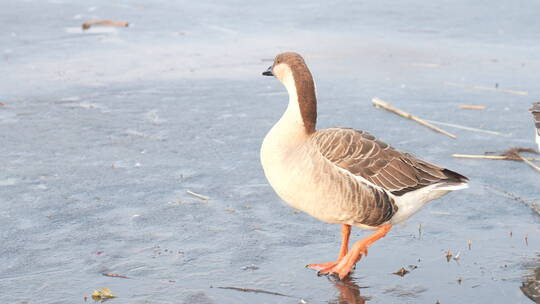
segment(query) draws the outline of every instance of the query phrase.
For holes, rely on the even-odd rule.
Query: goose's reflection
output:
[[[523,293],[535,303],[540,303],[540,258],[539,258],[529,265],[526,266],[532,270],[525,276],[520,288]]]
[[[339,294],[337,298],[329,302],[329,304],[364,304],[370,298],[361,296],[360,291],[360,287],[355,283],[354,279],[348,276],[341,280],[339,280],[329,275],[329,280],[333,283],[336,289],[338,290]]]

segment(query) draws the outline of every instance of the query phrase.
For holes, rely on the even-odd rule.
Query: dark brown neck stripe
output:
[[[290,66],[295,82],[300,109],[305,128],[307,133],[311,133],[315,132],[317,116],[317,103],[313,78],[308,68],[301,58]]]
[[[305,129],[308,134],[315,132],[317,116],[317,103],[313,78],[308,68],[303,59],[299,54],[293,52],[281,53],[276,58],[275,63],[286,63],[290,68],[294,77],[298,100],[301,114]]]

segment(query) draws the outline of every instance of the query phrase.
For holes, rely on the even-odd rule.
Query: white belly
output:
[[[340,192],[337,185],[333,185],[325,179],[324,166],[310,155],[307,151],[307,147],[302,145],[285,148],[273,145],[272,140],[266,137],[261,149],[261,161],[264,172],[269,182],[278,195],[288,204],[297,209],[301,210],[322,221],[330,223],[343,223],[352,224],[359,210],[355,210],[354,202],[347,202]]]

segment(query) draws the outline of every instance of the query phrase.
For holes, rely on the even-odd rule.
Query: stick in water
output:
[[[519,154],[517,156],[523,161],[533,168],[534,169],[538,171],[539,173],[540,171],[540,167],[537,166],[533,163]]]
[[[107,25],[119,27],[128,27],[128,22],[123,21],[103,20],[98,20],[94,21],[89,21],[82,24],[83,31],[88,29],[93,25]]]
[[[274,295],[287,297],[291,297],[292,296],[276,292],[268,291],[260,289],[245,288],[239,287],[233,287],[228,286],[224,287],[217,287],[215,288],[223,289],[227,289],[245,292],[261,293]]]
[[[479,155],[459,154],[452,154],[453,157],[458,158],[478,159],[482,159],[503,160],[519,160],[523,161],[523,158],[519,158],[514,156],[492,155]],[[531,161],[539,161],[540,159],[540,158],[526,158],[526,160]]]
[[[458,137],[442,129],[435,126],[424,120],[406,112],[394,107],[382,100],[375,96],[372,100],[376,107],[379,107],[385,109],[398,115],[412,120],[431,129],[435,131],[446,135],[454,139]]]
[[[203,200],[209,200],[209,197],[193,192],[189,190],[188,190],[185,192],[196,197]]]
[[[476,128],[469,127],[455,124],[442,122],[430,120],[425,120],[428,122],[435,124],[437,124],[450,127],[461,129],[469,131],[484,133],[495,135],[503,136],[504,135],[500,133],[495,131],[487,130]]]
[[[480,110],[484,110],[488,107],[481,105],[459,105],[460,110],[461,109],[465,109]]]
[[[475,85],[470,85],[462,83],[448,82],[443,83],[448,86],[460,87],[476,89],[480,90],[497,91],[509,94],[522,95],[528,95],[528,92],[524,91],[520,91],[504,89],[495,88],[483,86]]]
[[[523,148],[515,147],[517,148],[512,148],[505,151],[503,155],[506,155],[519,158],[530,166],[534,169],[540,172],[540,167],[537,166],[530,161],[526,159],[520,155],[520,152],[531,152],[536,153],[533,149],[527,148]]]

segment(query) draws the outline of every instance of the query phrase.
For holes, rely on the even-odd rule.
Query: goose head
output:
[[[311,133],[315,132],[317,112],[316,105],[317,105],[314,81],[311,73],[301,55],[293,52],[287,52],[276,55],[273,65],[268,68],[262,75],[267,76],[274,76],[285,86],[289,94],[289,106],[293,103],[297,103],[299,107],[304,127],[307,133]]]

